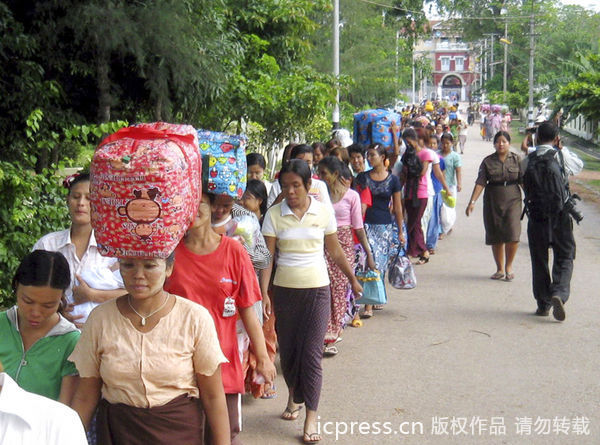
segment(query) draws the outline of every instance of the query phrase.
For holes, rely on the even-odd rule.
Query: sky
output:
[[[582,6],[582,7],[593,10],[597,12],[600,12],[600,0],[563,0],[560,2],[566,5],[566,4],[570,4]]]

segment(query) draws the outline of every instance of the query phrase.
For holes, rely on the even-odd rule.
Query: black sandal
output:
[[[417,264],[422,265],[428,263],[430,258],[428,257],[423,256],[419,256],[419,260],[418,260]]]

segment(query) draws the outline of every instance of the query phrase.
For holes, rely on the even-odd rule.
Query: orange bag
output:
[[[92,212],[92,222],[98,247],[102,255],[115,257],[152,257],[165,258],[171,254],[195,218],[201,194],[201,163],[196,130],[191,126],[159,123],[143,124],[122,129],[104,139],[98,147],[93,157],[91,168],[90,196]]]

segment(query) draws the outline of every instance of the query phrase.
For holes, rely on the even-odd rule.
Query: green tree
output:
[[[68,226],[68,216],[65,201],[65,193],[60,185],[61,179],[49,171],[45,171],[41,174],[36,174],[31,171],[25,171],[20,167],[8,162],[0,161],[0,192],[4,198],[0,201],[0,307],[8,307],[15,303],[15,297],[12,292],[11,285],[12,278],[21,260],[30,250],[33,245],[40,237],[49,232],[63,229]]]
[[[320,74],[307,64],[311,48],[310,36],[317,30],[317,23],[311,18],[327,11],[328,2],[303,0],[246,0],[241,2],[232,0],[228,5],[229,26],[238,30],[244,58],[231,67],[231,80],[223,92],[205,105],[200,121],[203,127],[228,129],[232,123],[238,125],[232,131],[241,131],[241,122],[251,122],[260,126],[264,130],[260,133],[264,143],[279,142],[299,134],[307,138],[314,137],[323,130],[323,121],[328,103],[332,101],[334,80],[331,76]]]
[[[37,38],[27,33],[23,24],[16,19],[14,14],[5,3],[0,2],[0,79],[0,144],[3,160],[18,163],[26,168],[35,168],[39,173],[51,163],[64,159],[69,154],[67,146],[62,154],[59,147],[46,144],[39,144],[31,138],[31,128],[25,123],[32,118],[32,114],[36,109],[43,110],[47,118],[42,122],[33,115],[33,121],[37,124],[36,132],[48,139],[65,126],[71,126],[82,121],[81,117],[68,107],[65,92],[57,81],[49,77],[47,71],[39,57],[39,42]]]
[[[229,78],[229,69],[242,50],[237,42],[237,31],[226,27],[225,9],[219,0],[196,0],[178,1],[162,0],[130,2],[124,1],[87,0],[83,1],[59,2],[47,8],[42,16],[50,25],[48,33],[56,26],[58,30],[50,40],[49,49],[63,48],[68,37],[72,35],[72,44],[67,49],[83,67],[82,73],[93,78],[96,84],[98,100],[98,120],[104,122],[110,120],[112,107],[122,108],[123,99],[134,98],[137,106],[146,105],[152,109],[151,117],[156,120],[170,119],[173,112],[195,110],[199,104],[222,91]],[[144,85],[141,96],[132,96],[127,88],[137,81]],[[71,60],[61,60],[56,65],[63,73],[72,66]],[[133,92],[140,92],[134,85]]]
[[[496,62],[503,60],[503,46],[498,40],[504,33],[504,24],[508,23],[508,38],[511,44],[508,48],[508,96],[507,101],[511,108],[520,108],[526,104],[528,92],[529,50],[530,46],[529,29],[530,13],[534,14],[536,38],[534,67],[536,100],[543,97],[552,99],[561,86],[573,79],[576,74],[572,64],[579,52],[593,51],[597,49],[600,36],[600,14],[577,6],[560,4],[550,0],[537,0],[533,2],[524,0],[477,0],[473,1],[453,0],[439,0],[439,7],[453,17],[452,22],[458,31],[462,33],[465,40],[481,44],[484,34],[497,32],[494,58]],[[494,99],[499,100],[502,89],[502,65],[497,65],[496,75],[487,82],[485,89]],[[491,46],[488,39],[488,60],[490,60]],[[502,8],[506,9],[506,14],[501,14]]]
[[[343,24],[340,30],[340,63],[341,71],[345,77],[341,100],[351,105],[350,108],[343,107],[342,111],[347,110],[351,111],[368,106],[381,106],[394,102],[399,90],[410,85],[412,64],[412,49],[414,37],[423,31],[422,25],[425,15],[421,14],[402,13],[402,11],[350,0],[340,0],[340,19]],[[332,73],[332,15],[328,14],[321,19],[321,27],[314,37],[315,49],[312,57],[314,66],[320,71],[326,73]],[[408,2],[393,2],[397,6],[406,3],[407,9],[423,10],[421,2],[412,0]],[[342,122],[347,122],[348,116],[342,114]],[[398,51],[398,65],[396,65],[396,51]]]
[[[561,87],[557,96],[555,106],[556,109],[563,108],[566,116],[574,117],[579,113],[587,118],[596,120],[600,118],[600,52],[594,54],[590,53],[584,56],[580,54],[580,61],[577,67],[578,71],[576,79]]]

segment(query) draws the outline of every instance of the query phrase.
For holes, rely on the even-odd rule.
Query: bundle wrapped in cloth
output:
[[[228,195],[236,199],[240,199],[245,191],[247,180],[247,168],[245,151],[247,140],[245,136],[231,135],[219,132],[204,130],[198,130],[199,146],[203,164],[203,172],[202,177],[207,191],[211,193]]]
[[[375,109],[362,111],[354,114],[354,130],[353,137],[355,143],[361,143],[366,145],[371,144],[380,144],[390,151],[393,147],[392,124],[397,125],[396,135],[399,141],[400,135],[400,131],[399,127],[402,119],[400,115],[394,112],[389,111],[385,109]]]
[[[197,213],[201,191],[201,162],[196,131],[192,126],[158,122],[150,124],[142,124],[122,129],[104,139],[94,153],[90,171],[91,175],[90,194],[92,213],[92,224],[101,255],[121,257],[152,257],[165,258],[169,256],[194,220]]]

